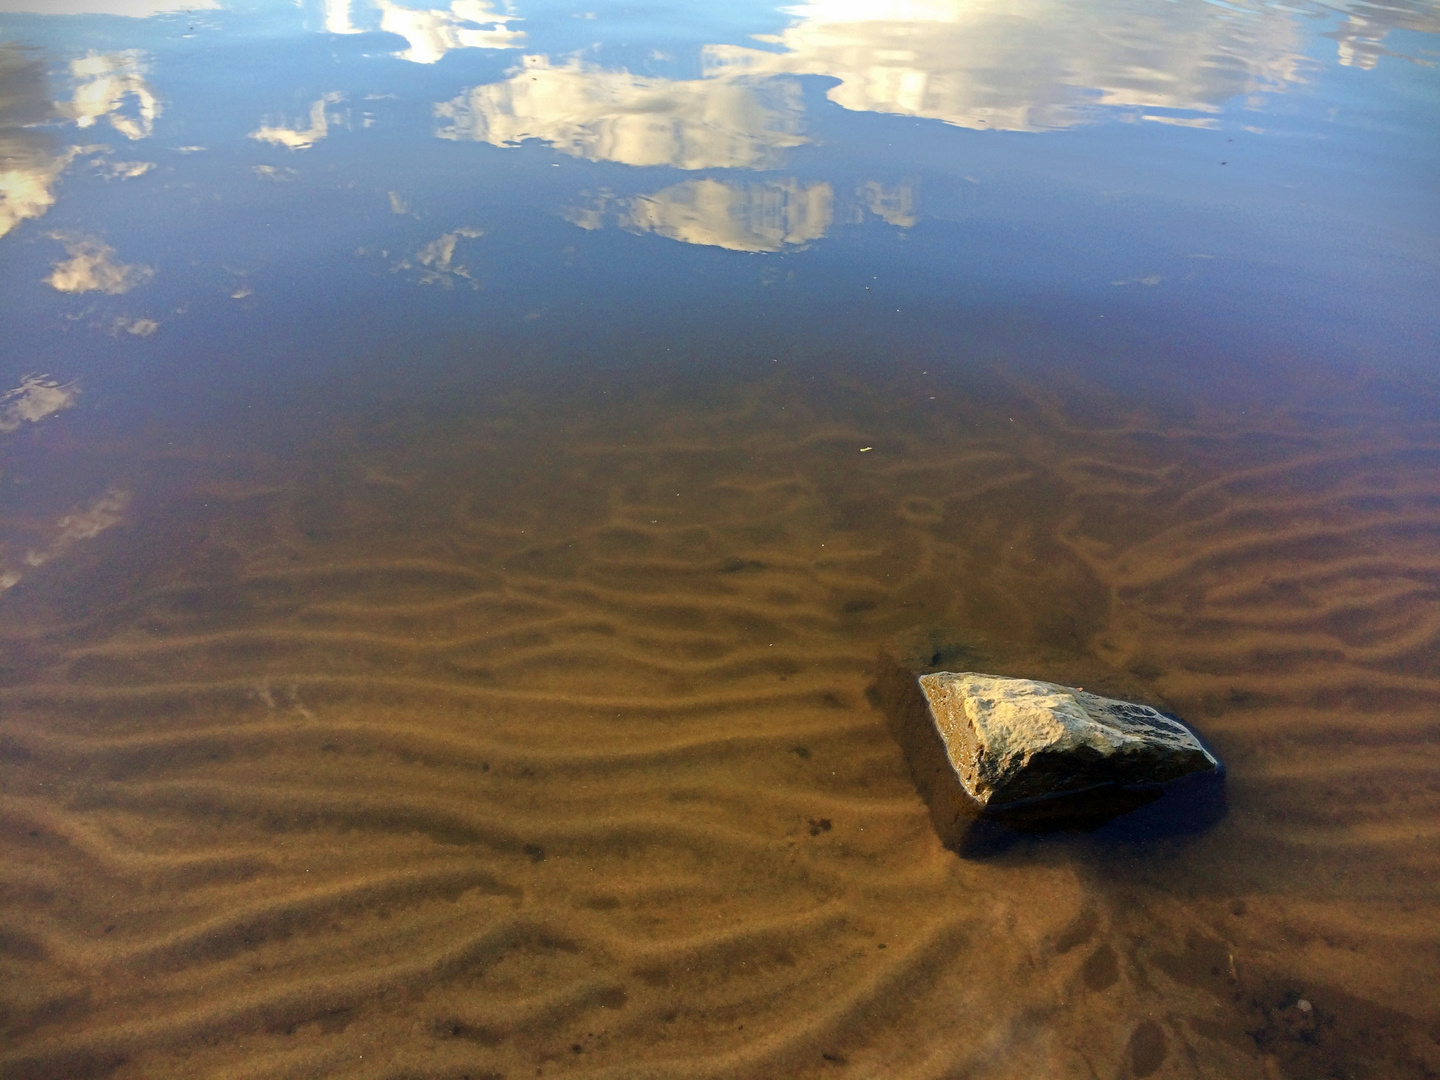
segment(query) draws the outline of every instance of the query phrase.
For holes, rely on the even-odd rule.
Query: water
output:
[[[190,6],[159,0],[2,0],[0,69],[0,431],[0,1070],[6,1077],[1418,1077],[1440,1073],[1440,945],[1439,566],[1440,10],[1432,3],[849,3],[411,8],[381,0]],[[1120,830],[1029,837],[970,859],[942,849],[879,711],[873,685],[880,651],[921,663],[1039,677],[1151,703],[1192,721],[1228,764],[1228,813],[1202,833],[1142,841]]]

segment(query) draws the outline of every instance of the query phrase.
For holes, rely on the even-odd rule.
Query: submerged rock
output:
[[[1223,813],[1223,765],[1182,721],[1152,708],[1053,683],[967,672],[938,672],[917,676],[885,657],[874,689],[944,843],[961,851],[974,844],[976,823],[998,823],[1017,829],[1092,828],[1158,799],[1169,789],[1186,789],[1186,797],[1168,807],[1167,833],[1207,824]]]

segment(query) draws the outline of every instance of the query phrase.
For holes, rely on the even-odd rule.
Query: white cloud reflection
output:
[[[54,190],[58,180],[77,158],[108,153],[111,148],[100,146],[72,146],[57,152],[48,134],[0,126],[0,238],[22,221],[42,217],[56,201]],[[155,166],[149,162],[109,162],[100,157],[90,162],[105,179],[131,179],[144,175]]]
[[[111,488],[87,508],[67,514],[57,522],[57,535],[48,548],[42,552],[28,552],[25,562],[35,568],[44,564],[77,541],[91,539],[120,522],[130,499],[129,492],[116,488]]]
[[[806,183],[794,178],[748,183],[707,178],[682,182],[648,194],[617,196],[607,188],[583,203],[562,209],[564,219],[588,232],[605,228],[608,222],[634,232],[648,232],[685,243],[756,253],[777,252],[823,239],[837,220],[854,225],[865,223],[867,211],[893,227],[907,230],[919,222],[919,198],[913,180],[889,186],[873,181],[860,184],[851,199],[838,199],[828,182]]]
[[[112,487],[87,507],[64,515],[55,523],[53,539],[44,548],[31,548],[22,559],[26,567],[33,569],[41,567],[52,561],[78,542],[93,538],[123,521],[125,512],[130,502],[130,493],[117,487]],[[19,571],[0,565],[0,593],[19,583],[23,574]]]
[[[964,127],[1030,131],[1067,127],[1089,120],[1094,105],[1214,112],[1228,100],[1298,82],[1300,31],[1292,14],[1258,6],[1242,16],[1224,6],[1202,3],[1151,5],[1141,0],[1098,0],[1085,4],[1045,0],[816,0],[790,10],[799,20],[769,42],[782,47],[778,52],[720,44],[704,48],[705,73],[714,76],[805,74],[830,76],[840,81],[827,96],[846,109],[927,117]]]
[[[42,217],[55,202],[54,187],[60,175],[74,158],[73,151],[54,153],[50,140],[42,134],[0,129],[0,238],[22,221]]]
[[[761,183],[729,183],[707,178],[679,183],[650,194],[623,200],[618,205],[618,224],[635,232],[650,232],[681,242],[747,252],[772,252],[823,238],[833,220],[833,192],[830,184],[822,182],[803,185],[793,179]],[[584,227],[599,227],[600,211],[592,218],[580,213],[571,218]]]
[[[861,186],[858,195],[867,209],[890,225],[901,228],[912,228],[918,222],[917,199],[913,184],[905,182],[890,189],[877,182],[871,181]]]
[[[92,51],[87,56],[71,61],[71,74],[79,81],[72,101],[60,106],[62,112],[75,120],[77,127],[86,128],[105,118],[116,130],[132,140],[149,137],[163,108],[144,77],[149,69],[138,49],[105,54]]]
[[[77,382],[62,384],[46,375],[28,374],[22,378],[19,386],[0,396],[0,433],[13,432],[26,423],[33,423],[74,405],[81,392]]]
[[[571,156],[640,166],[666,165],[682,169],[775,167],[783,149],[804,144],[800,123],[803,107],[798,86],[788,80],[706,79],[683,81],[637,76],[623,70],[604,70],[573,59],[557,67],[545,56],[525,56],[522,67],[502,82],[477,86],[435,107],[440,138],[482,141],[498,146],[512,146],[536,138]]]
[[[118,112],[131,91],[121,92],[137,75],[133,54],[112,54],[108,58],[93,54],[77,62],[82,72],[90,71],[74,102],[52,102],[43,54],[11,44],[0,44],[0,238],[21,222],[43,216],[56,201],[55,189],[62,174],[79,158],[90,157],[92,166],[106,179],[130,179],[143,175],[154,167],[150,162],[108,160],[114,149],[106,145],[60,146],[54,134],[44,128],[59,118],[74,118],[79,126],[91,126],[102,116],[109,115],[119,131],[144,135],[157,112],[146,105],[154,100],[135,93],[135,116]],[[110,76],[95,76],[93,70],[104,67]]]
[[[70,257],[56,262],[51,275],[44,280],[61,292],[80,293],[98,291],[110,294],[121,294],[147,282],[154,274],[153,268],[139,264],[123,264],[114,259],[114,248],[92,237],[56,233],[51,238],[61,241]]]
[[[103,161],[95,163],[98,170],[106,179],[133,179],[146,174],[155,167],[155,163],[142,161]]]
[[[0,13],[32,13],[50,15],[107,15],[137,18],[146,18],[154,15],[179,11],[218,10],[222,5],[216,0],[0,0]]]
[[[55,111],[50,99],[44,60],[38,53],[6,44],[0,46],[0,236],[4,236],[21,221],[40,217],[54,204],[54,183],[73,158],[74,152],[58,150],[53,136],[35,127],[54,117]]]
[[[409,48],[395,54],[398,58],[422,64],[434,64],[450,50],[466,48],[512,49],[521,47],[525,40],[524,32],[510,29],[507,24],[516,17],[495,12],[484,0],[454,0],[447,9],[416,9],[383,0],[375,0],[381,14],[380,29],[405,37]]]
[[[317,142],[327,137],[329,129],[328,107],[343,100],[343,94],[335,91],[323,95],[311,105],[308,118],[309,127],[275,125],[265,124],[250,134],[249,138],[294,150],[309,149]]]
[[[453,287],[457,280],[466,280],[474,288],[479,288],[469,269],[455,260],[456,248],[460,239],[475,239],[485,235],[482,229],[471,227],[462,227],[442,234],[436,239],[422,246],[413,257],[401,260],[392,269],[396,271],[407,270],[417,270],[420,284],[437,284],[447,288]]]
[[[1432,34],[1440,33],[1440,6],[1432,0],[1380,0],[1372,3],[1365,0],[1339,5],[1339,10],[1347,15],[1346,21],[1336,30],[1324,35],[1337,41],[1338,62],[1343,66],[1352,66],[1367,70],[1375,68],[1381,56],[1391,56],[1430,66],[1434,66],[1434,61],[1393,51],[1383,43],[1391,31],[1400,29]]]
[[[351,11],[352,0],[324,0],[323,6],[324,16],[324,27],[327,32],[334,34],[352,34],[363,32],[353,24]]]
[[[153,335],[159,328],[160,324],[156,320],[149,318],[133,318],[121,316],[115,319],[111,326],[110,335],[117,338],[121,333],[143,338]]]

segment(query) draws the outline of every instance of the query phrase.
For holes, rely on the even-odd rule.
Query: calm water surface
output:
[[[8,1078],[1035,1077],[1430,1078],[1440,1074],[1440,12],[1434,0],[904,0],[658,4],[384,0],[0,0],[0,806],[0,1073]],[[914,664],[1034,676],[1150,702],[1191,720],[1229,764],[1229,814],[1203,833],[1147,840],[1118,829],[1034,837],[972,859],[942,849],[874,701],[880,651]]]

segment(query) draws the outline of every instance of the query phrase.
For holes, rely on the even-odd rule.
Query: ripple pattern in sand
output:
[[[7,598],[0,790],[0,974],[5,1076],[490,1077],[1296,1075],[1324,1056],[1405,1070],[1440,1061],[1426,1025],[1437,939],[1433,734],[1437,492],[1430,444],[1359,419],[1325,431],[1286,417],[1172,421],[1094,410],[1084,425],[1043,395],[1018,390],[1002,411],[954,400],[917,407],[850,394],[844,407],[763,386],[724,409],[655,405],[643,416],[452,432],[404,451],[317,453],[296,477],[253,477],[246,496],[151,502],[149,530],[188,515],[182,557],[147,561],[120,535],[95,555],[130,584],[81,604],[82,572]],[[1022,847],[993,861],[965,862],[940,849],[866,690],[880,645],[1144,696],[1200,720],[1232,764],[1234,811],[1211,836],[1139,855],[1081,841]]]

